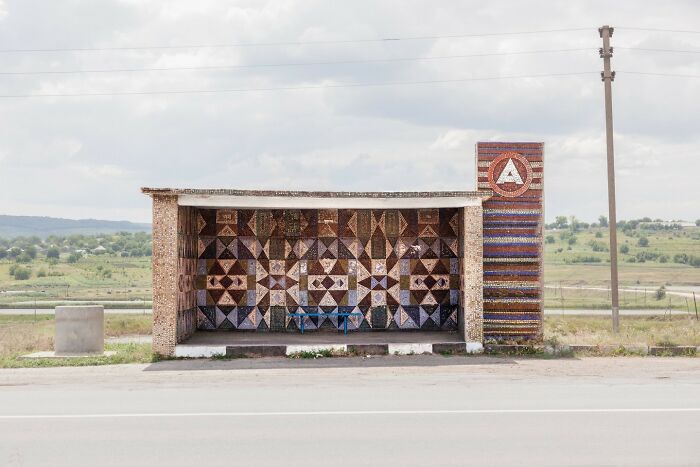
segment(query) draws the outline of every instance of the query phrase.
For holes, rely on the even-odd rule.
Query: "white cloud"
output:
[[[473,142],[475,137],[474,132],[466,130],[449,130],[439,136],[430,146],[430,150],[453,150],[458,148],[467,149],[469,143]]]
[[[480,140],[525,140],[546,142],[547,217],[568,213],[590,220],[607,211],[603,87],[596,73],[590,75],[425,85],[232,93],[2,100],[0,152],[1,212],[101,217],[124,216],[141,221],[150,219],[149,199],[138,192],[141,185],[360,190],[472,189],[474,185],[474,143]],[[105,0],[53,2],[0,0],[0,41],[4,47],[136,47],[146,45],[213,44],[333,40],[548,29],[590,26],[590,31],[448,39],[325,44],[0,55],[3,70],[51,70],[271,64],[451,55],[547,49],[588,48],[584,51],[435,60],[330,65],[1,77],[2,94],[290,87],[328,83],[391,82],[600,70],[598,24],[695,30],[700,8],[697,2],[605,1],[458,2],[384,1],[327,2],[322,0],[168,1]],[[692,178],[698,167],[698,80],[630,75],[625,70],[700,74],[700,56],[634,51],[622,47],[700,49],[700,37],[617,28],[613,37],[615,69],[619,71],[614,90],[619,217],[696,217],[700,187]]]

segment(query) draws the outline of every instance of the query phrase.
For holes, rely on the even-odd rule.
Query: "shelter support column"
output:
[[[153,352],[165,356],[173,356],[177,338],[177,300],[178,252],[178,204],[176,195],[167,195],[153,194],[153,203],[152,238],[153,242],[152,265],[152,279],[153,301],[152,307],[153,329],[152,333],[153,347]]]
[[[460,208],[460,298],[459,331],[467,345],[467,351],[474,352],[483,350],[483,238],[482,227],[483,209],[481,203],[477,205]]]

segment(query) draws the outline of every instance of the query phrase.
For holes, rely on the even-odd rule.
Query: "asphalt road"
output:
[[[0,370],[0,466],[127,466],[374,465],[426,466],[434,465],[699,465],[700,453],[700,358],[640,358],[547,360],[470,357],[418,356],[311,360],[266,359],[223,361],[172,361],[155,364],[58,369]]]

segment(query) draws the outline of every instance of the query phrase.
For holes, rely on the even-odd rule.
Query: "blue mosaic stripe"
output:
[[[540,257],[539,253],[535,252],[491,252],[489,253],[484,253],[484,257],[516,257],[514,258],[523,257]]]
[[[485,312],[484,317],[485,320],[514,320],[514,315],[510,314],[509,315],[499,314],[486,314]],[[540,316],[539,312],[535,312],[535,314],[530,315],[523,315],[517,314],[517,320],[536,321],[540,320]]]
[[[497,297],[492,298],[485,298],[484,301],[486,303],[541,303],[542,298],[518,297],[519,298]]]
[[[484,243],[484,246],[533,246],[537,246],[537,243],[519,242],[500,242],[498,243]]]
[[[512,217],[541,217],[541,213],[484,213],[484,217],[501,217],[505,216]]]
[[[489,200],[487,204],[505,204],[509,205],[526,204],[540,204],[539,198],[534,198],[523,200],[519,198],[513,198],[515,199],[505,201],[501,200]]]
[[[529,271],[507,270],[503,270],[501,271],[484,271],[484,275],[495,276],[505,275],[508,276],[512,275],[533,276],[538,276],[540,271]]]
[[[512,226],[516,227],[521,226],[527,226],[534,227],[538,226],[539,222],[524,221],[526,220],[518,221],[509,220],[503,221],[495,220],[491,220],[486,222],[484,226],[485,228],[489,228],[489,225],[492,224],[495,226],[490,228],[500,228],[499,226]]]
[[[503,237],[524,238],[536,238],[540,237],[536,234],[513,234],[510,233],[506,234],[483,234],[484,238],[496,238]]]

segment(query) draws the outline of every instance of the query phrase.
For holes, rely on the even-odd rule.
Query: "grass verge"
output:
[[[579,344],[605,346],[633,345],[635,344],[653,346],[661,345],[666,346],[674,346],[683,345],[700,346],[700,322],[693,317],[683,316],[673,317],[647,316],[620,316],[620,331],[617,335],[612,332],[610,318],[595,316],[546,316],[545,321],[545,340],[555,340],[562,344],[574,345]]]
[[[127,363],[144,363],[151,362],[153,358],[150,344],[136,344],[130,343],[106,344],[105,349],[117,352],[112,356],[108,356],[55,359],[40,359],[24,360],[17,358],[23,355],[39,351],[53,351],[54,322],[54,315],[39,315],[35,317],[31,315],[2,315],[0,319],[0,368],[11,368],[101,365]],[[129,315],[105,315],[105,337],[117,337],[126,335],[145,334],[151,334],[151,315]]]
[[[107,356],[83,357],[53,358],[25,359],[17,358],[25,353],[20,353],[0,355],[0,368],[29,368],[52,367],[77,366],[90,366],[120,364],[135,363],[149,363],[155,361],[150,344],[143,344],[127,343],[125,344],[109,344],[105,345],[105,350],[110,351],[115,351],[115,355]]]

